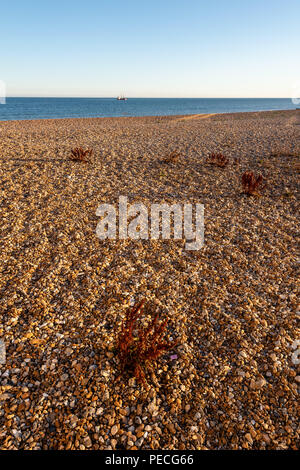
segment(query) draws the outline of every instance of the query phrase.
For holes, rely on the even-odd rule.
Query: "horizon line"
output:
[[[197,96],[193,97],[188,97],[184,96],[176,97],[156,96],[151,97],[143,96],[126,96],[126,98],[131,99],[292,99],[289,97],[267,97],[263,96],[249,97],[245,96],[231,97],[200,97]],[[6,96],[6,98],[54,98],[87,99],[116,99],[118,96],[19,96],[13,95],[15,96]]]

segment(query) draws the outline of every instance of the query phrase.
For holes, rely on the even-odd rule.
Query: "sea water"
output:
[[[287,110],[296,108],[291,99],[287,98],[259,98],[259,99],[247,98],[226,99],[216,98],[130,98],[126,101],[119,101],[115,98],[20,98],[12,97],[6,99],[6,104],[0,104],[0,121],[15,120],[23,120],[69,118],[106,117],[135,116],[187,115],[189,114],[216,113],[228,113],[258,111],[275,110]]]

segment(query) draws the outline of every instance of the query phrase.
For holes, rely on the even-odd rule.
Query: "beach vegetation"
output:
[[[258,174],[259,175],[255,175],[252,171],[247,171],[249,172],[245,172],[242,176],[242,183],[243,191],[247,196],[259,195],[258,190],[262,187],[263,179],[262,175]]]
[[[73,149],[72,148],[70,158],[72,161],[81,162],[85,162],[85,163],[89,162],[89,157],[91,157],[93,153],[93,150],[91,149],[84,150],[82,147],[77,147]]]
[[[206,161],[210,164],[216,166],[220,168],[224,168],[228,165],[229,161],[228,157],[225,156],[221,153],[211,153],[208,157]]]
[[[141,317],[144,311],[145,300],[142,300],[127,310],[117,342],[116,350],[119,358],[122,373],[126,372],[133,376],[141,383],[146,384],[146,374],[148,369],[153,370],[154,363],[163,353],[173,348],[177,343],[174,341],[169,341],[165,338],[167,325],[167,320],[159,321],[158,313],[148,322],[147,326],[142,326]]]
[[[175,163],[179,160],[180,156],[180,153],[176,151],[172,151],[170,154],[165,157],[162,161],[164,163]]]

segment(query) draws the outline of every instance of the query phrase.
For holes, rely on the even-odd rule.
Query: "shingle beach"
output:
[[[133,118],[96,118],[0,122],[0,340],[5,344],[6,356],[0,364],[0,449],[101,449],[298,449],[300,444],[299,397],[300,368],[296,352],[300,339],[297,288],[297,242],[299,222],[298,194],[300,142],[300,111],[274,111],[268,112],[197,116],[176,116]],[[96,208],[103,203],[118,204],[119,196],[126,196],[129,203],[202,203],[205,209],[205,244],[200,250],[187,251],[184,240],[98,240]],[[144,297],[148,313],[157,312],[168,321],[167,336],[179,342],[156,362],[145,386],[129,375],[120,374],[116,342],[127,308]],[[246,170],[262,174],[266,184],[258,198],[242,195],[241,176]],[[71,149],[81,147],[94,149],[90,164],[69,160]],[[205,159],[213,152],[226,155],[231,163],[224,169],[208,164]],[[177,161],[166,163],[161,161],[175,150],[180,155]]]

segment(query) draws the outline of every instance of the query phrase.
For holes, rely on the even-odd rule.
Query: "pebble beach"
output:
[[[297,288],[297,240],[299,224],[298,186],[300,163],[300,110],[181,116],[67,119],[0,122],[0,340],[5,344],[6,356],[0,365],[0,450],[39,450],[136,450],[299,449],[300,438],[299,411],[300,368],[295,350],[300,339]],[[185,250],[185,240],[99,240],[96,235],[97,208],[101,203],[118,204],[119,196],[127,196],[129,204],[142,202],[147,207],[156,202],[204,204],[205,242],[201,250]],[[161,356],[148,374],[144,385],[128,374],[120,374],[116,343],[127,308],[146,298],[145,323],[154,312],[168,321],[167,336],[177,342],[174,348]],[[247,170],[263,175],[265,183],[258,196],[249,197],[242,193],[241,176]],[[94,149],[89,163],[72,162],[69,155],[74,147]],[[209,165],[206,158],[212,153],[221,153],[230,159],[225,169]],[[180,155],[176,161],[164,162],[173,151]]]

